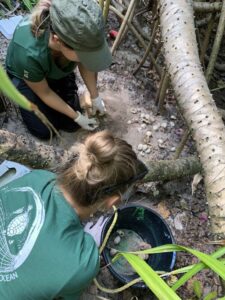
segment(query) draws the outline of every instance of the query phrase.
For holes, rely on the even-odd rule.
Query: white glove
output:
[[[85,225],[84,230],[84,231],[92,236],[96,243],[99,248],[101,240],[101,235],[103,227],[106,222],[108,218],[103,219],[105,218],[102,215],[97,221],[95,225],[93,225],[93,222],[89,222]]]
[[[92,131],[98,127],[98,124],[96,119],[94,118],[89,118],[82,114],[78,111],[77,110],[78,116],[78,117],[73,120],[77,123],[84,129]]]
[[[96,97],[98,98],[92,99],[92,114],[95,115],[96,115],[96,112],[99,112],[99,115],[103,116],[106,112],[106,110],[104,102],[100,96]]]

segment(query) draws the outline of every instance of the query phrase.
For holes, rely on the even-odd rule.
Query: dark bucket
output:
[[[152,248],[166,244],[171,244],[175,242],[170,229],[166,223],[160,215],[151,209],[140,205],[130,205],[125,207],[118,209],[118,219],[114,227],[103,253],[103,258],[106,264],[111,263],[112,256],[110,254],[110,249],[116,235],[122,230],[122,233],[126,232],[127,236],[125,242],[121,236],[121,245],[122,249],[115,245],[114,248],[124,251],[132,251],[133,244],[132,239],[136,242],[137,238],[145,243],[150,244]],[[146,261],[154,270],[169,272],[173,269],[175,263],[176,255],[175,251],[168,253],[163,253],[150,255]],[[138,275],[131,268],[124,258],[120,258],[119,260],[108,267],[111,273],[120,281],[125,284],[138,277]],[[101,238],[102,242],[113,220],[113,215],[107,221],[103,229]],[[136,284],[132,287],[142,288],[146,288],[145,283],[141,282]],[[128,237],[130,233],[133,237]]]

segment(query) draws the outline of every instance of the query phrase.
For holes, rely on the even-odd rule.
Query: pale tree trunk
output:
[[[191,129],[192,135],[197,147],[204,173],[204,179],[211,220],[212,230],[216,237],[225,237],[225,135],[225,128],[209,89],[204,76],[200,62],[195,33],[193,13],[193,9],[190,1],[184,0],[175,0],[171,1],[163,0],[159,0],[160,7],[160,17],[162,38],[164,43],[166,64],[170,75],[172,84],[176,94],[178,103],[185,119]]]

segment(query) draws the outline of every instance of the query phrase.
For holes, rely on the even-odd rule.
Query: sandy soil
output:
[[[108,129],[125,139],[131,144],[141,160],[145,161],[172,158],[186,127],[170,92],[166,100],[164,116],[157,114],[157,107],[155,103],[156,90],[159,84],[157,75],[146,67],[139,71],[137,77],[132,76],[132,72],[135,68],[142,52],[134,42],[130,35],[126,43],[121,46],[114,57],[114,63],[110,69],[99,74],[99,87],[101,94],[105,101],[107,109],[107,114],[101,121],[99,130]],[[188,178],[184,180],[165,183],[151,183],[141,186],[131,200],[153,208],[161,214],[169,225],[178,244],[190,246],[209,253],[213,250],[212,246],[207,244],[210,233],[208,215],[203,186],[199,185],[194,195],[191,194],[191,182],[193,178]],[[15,108],[10,108],[5,119],[5,113],[0,114],[0,122],[3,128],[17,134],[23,134],[29,139],[33,138],[24,126],[20,116]],[[90,299],[96,299],[92,294],[102,295],[103,299],[133,300],[138,299],[148,300],[152,298],[148,290],[137,290],[131,288],[122,293],[113,295],[99,292],[92,285],[90,293]],[[62,139],[54,138],[53,144],[69,149],[74,143],[84,138],[87,132],[80,130],[75,133],[60,132]],[[219,281],[211,272],[205,272],[198,275],[198,279],[203,283],[204,295],[213,290],[220,292]],[[99,277],[105,287],[117,287],[121,284],[104,268]],[[196,262],[195,258],[186,254],[178,254],[176,268]],[[193,299],[193,279],[184,288],[179,290],[182,299]],[[6,47],[8,43],[0,33],[0,62],[4,61]],[[190,139],[182,152],[182,157],[196,152]],[[84,87],[78,75],[79,88],[81,93]]]

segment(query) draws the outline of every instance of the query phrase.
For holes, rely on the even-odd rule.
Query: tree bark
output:
[[[46,169],[51,169],[67,161],[70,157],[75,154],[71,151],[64,150],[53,146],[49,146],[35,141],[31,139],[29,140],[22,136],[17,136],[14,134],[0,129],[0,146],[1,160],[5,159],[15,161],[35,169],[39,168]],[[149,169],[149,173],[144,177],[144,182],[151,181],[168,181],[195,174],[201,172],[201,165],[197,157],[192,157],[188,158],[184,158],[176,160],[154,161],[149,161],[147,165]]]
[[[12,160],[30,167],[35,169],[40,168],[48,169],[52,168],[65,161],[71,156],[71,152],[56,147],[45,145],[36,141],[32,139],[28,139],[23,136],[17,136],[17,135],[4,130],[0,130],[0,154],[2,160]]]
[[[195,33],[193,9],[190,1],[184,0],[174,0],[172,3],[165,0],[160,0],[160,15],[162,39],[164,41],[165,55],[168,71],[171,77],[171,82],[174,88],[178,103],[195,140],[200,159],[204,172],[204,178],[211,221],[212,231],[216,237],[225,237],[225,138],[224,136],[225,128],[214,101],[207,85],[200,62]]]
[[[183,158],[175,160],[169,160],[149,161],[147,162],[147,166],[149,170],[147,175],[145,176],[144,181],[145,182],[158,181],[168,181],[182,178],[183,177],[194,175],[201,172],[202,168],[201,169],[201,164],[197,157],[190,157],[186,158]]]
[[[222,3],[218,2],[211,3],[205,2],[193,2],[193,8],[195,12],[205,13],[212,12],[220,11],[222,7]]]

